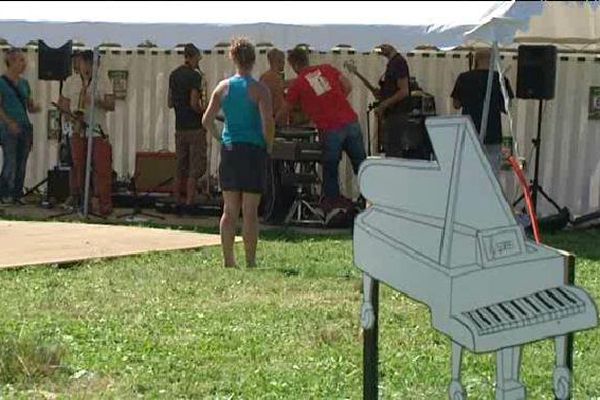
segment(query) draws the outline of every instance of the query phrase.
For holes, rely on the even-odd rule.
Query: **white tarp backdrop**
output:
[[[90,47],[105,42],[121,43],[122,49],[107,49],[102,57],[101,73],[106,74],[108,70],[129,70],[129,86],[126,100],[118,100],[116,111],[107,115],[106,127],[113,147],[114,169],[121,175],[133,174],[135,151],[174,150],[174,117],[166,102],[168,75],[182,60],[182,55],[162,49],[129,49],[127,43],[134,46],[148,39],[168,48],[178,44],[192,41],[206,50],[244,31],[245,25],[213,25],[191,24],[195,19],[217,23],[219,2],[154,2],[137,3],[129,2],[87,2],[56,5],[63,2],[0,2],[3,19],[28,19],[20,22],[0,20],[0,36],[16,46],[40,38],[57,47],[69,39],[80,40]],[[353,23],[359,21],[384,23],[396,18],[407,25],[392,27],[362,25],[332,26],[300,26],[269,24],[254,24],[257,34],[246,33],[256,42],[291,43],[288,47],[307,42],[316,49],[327,50],[341,43],[351,44],[359,52],[352,54],[314,53],[311,62],[328,62],[341,68],[345,60],[352,58],[358,67],[372,82],[376,82],[385,66],[385,60],[373,54],[361,54],[382,42],[392,42],[405,52],[417,45],[432,44],[442,47],[460,45],[470,40],[462,34],[474,29],[476,21],[487,22],[485,15],[513,17],[521,10],[527,13],[516,20],[530,21],[529,27],[516,32],[516,40],[559,43],[561,49],[594,50],[599,42],[600,10],[598,3],[562,2],[470,2],[467,8],[449,2],[434,6],[429,2],[387,2],[383,4],[356,2],[345,3],[343,13],[338,2],[309,2],[286,2],[261,6],[260,2],[226,3],[227,9],[244,11],[219,13],[230,19],[237,16],[239,22],[252,22],[250,13],[241,19],[250,8],[261,9],[265,20],[301,21],[312,15],[306,8],[323,10],[327,21]],[[558,54],[556,98],[544,104],[542,159],[540,179],[545,189],[560,203],[567,206],[577,215],[600,208],[600,121],[587,120],[589,86],[600,86],[600,56],[591,54]],[[415,52],[407,57],[411,70],[425,90],[435,95],[439,114],[454,113],[449,96],[456,77],[470,67],[467,52]],[[28,187],[42,179],[56,163],[56,141],[47,140],[47,113],[58,96],[58,83],[37,81],[37,54],[34,47],[28,47],[29,68],[26,75],[43,110],[33,117],[36,135],[27,175]],[[513,103],[514,132],[522,154],[529,157],[532,136],[536,133],[537,102],[518,100]],[[209,89],[233,71],[227,56],[214,50],[201,61],[201,68],[207,74]],[[171,25],[172,29],[163,30],[164,25],[36,22],[41,19],[52,20],[65,19],[65,15],[76,15],[69,20],[104,20],[138,21],[144,18],[151,22],[181,20],[184,24]],[[351,96],[352,105],[359,114],[361,124],[366,132],[366,106],[371,99],[358,80],[352,78],[355,88]],[[516,54],[505,52],[502,67],[516,89]],[[351,168],[342,162],[341,181],[345,194],[356,194]],[[466,25],[450,25],[449,7],[456,9]],[[256,76],[268,67],[263,53],[257,58]],[[507,173],[503,178],[508,193],[513,189]],[[287,32],[285,37],[265,36],[268,32]],[[331,37],[321,32],[344,32],[344,35]],[[213,171],[216,167],[217,152],[213,151]],[[506,26],[515,30],[513,18]],[[504,47],[510,47],[512,39],[506,39]],[[293,72],[287,68],[286,77],[293,77]],[[368,37],[372,29],[382,29]],[[0,63],[0,72],[4,72],[4,63]],[[346,4],[354,11],[345,12]],[[427,16],[431,10],[440,12]],[[311,31],[323,29],[318,35]],[[485,39],[481,28],[479,37]]]
[[[290,48],[299,43],[308,43],[318,50],[328,50],[339,44],[351,44],[357,51],[369,51],[381,42],[389,42],[401,50],[410,50],[423,43],[442,47],[462,45],[465,33],[496,18],[492,24],[501,28],[510,19],[520,22],[526,27],[529,18],[542,12],[543,2],[486,1],[482,2],[344,2],[308,2],[302,1],[264,2],[163,2],[154,2],[72,2],[2,2],[2,20],[0,26],[2,37],[14,45],[24,45],[33,38],[41,38],[51,45],[57,46],[72,38],[91,46],[109,42],[132,48],[146,39],[166,48],[191,41],[201,48],[211,48],[218,42],[227,41],[234,35],[247,35],[257,42],[268,41],[281,48]],[[497,31],[511,40],[516,30],[512,24]]]

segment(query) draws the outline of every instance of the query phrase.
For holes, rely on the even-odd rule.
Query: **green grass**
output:
[[[260,270],[222,270],[219,248],[132,257],[103,262],[86,263],[69,268],[34,268],[0,272],[0,399],[357,399],[362,398],[362,339],[360,335],[359,314],[361,300],[359,271],[352,265],[352,244],[350,235],[334,237],[311,237],[289,233],[267,232],[259,248]],[[381,397],[388,399],[447,399],[450,348],[448,339],[431,328],[429,309],[389,289],[382,288],[380,321]],[[600,300],[600,231],[555,234],[546,238],[549,244],[577,253],[577,282]],[[600,397],[600,332],[596,330],[577,334],[575,400]],[[553,344],[549,341],[526,346],[522,371],[530,399],[552,399]],[[491,355],[477,356],[466,353],[463,378],[471,399],[492,399],[495,363]],[[243,261],[242,245],[238,245],[238,257]]]

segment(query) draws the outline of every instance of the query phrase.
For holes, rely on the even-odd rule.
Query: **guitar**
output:
[[[347,71],[355,75],[366,87],[373,95],[378,102],[379,100],[379,90],[371,84],[367,78],[358,71],[355,64],[353,60],[347,60],[343,64]]]
[[[377,107],[380,102],[380,91],[370,83],[368,79],[358,71],[355,64],[353,60],[348,60],[343,63],[346,70],[356,76],[365,86],[371,93],[375,97],[375,102],[369,106],[369,111]],[[377,147],[378,151],[381,151],[383,143],[383,119],[382,115],[376,113],[377,127]]]
[[[85,120],[85,115],[83,111],[79,110],[73,112],[64,110],[55,102],[50,103],[63,115],[67,116],[73,124],[73,134],[80,136],[84,135],[89,125]],[[107,136],[100,125],[98,124],[93,131],[100,134],[103,139],[107,139]]]

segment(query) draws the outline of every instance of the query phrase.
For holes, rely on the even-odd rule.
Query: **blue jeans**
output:
[[[31,135],[27,132],[22,132],[17,135],[10,134],[7,129],[0,129],[0,135],[2,135],[3,163],[0,178],[0,197],[4,198],[9,197],[17,200],[22,197],[26,170],[26,166],[31,144]]]
[[[362,132],[359,124],[356,122],[344,126],[340,129],[323,132],[322,136],[323,156],[323,195],[328,198],[336,198],[340,196],[339,183],[339,164],[344,150],[350,159],[355,174],[357,174],[360,165],[366,157]]]

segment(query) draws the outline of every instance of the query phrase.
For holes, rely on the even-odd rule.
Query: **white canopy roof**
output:
[[[598,37],[598,12],[591,11],[599,2],[481,1],[375,2],[316,2],[294,1],[272,2],[221,2],[217,1],[189,2],[156,1],[152,2],[64,2],[6,1],[1,3],[0,37],[12,44],[21,46],[34,39],[42,39],[51,46],[59,46],[72,39],[93,47],[102,43],[118,43],[125,47],[135,47],[146,39],[159,46],[169,48],[181,43],[194,42],[199,48],[213,48],[218,42],[229,41],[233,36],[246,35],[256,42],[269,42],[280,48],[291,48],[300,43],[305,43],[317,50],[328,50],[340,44],[349,44],[358,51],[371,51],[376,45],[387,42],[404,51],[426,44],[442,48],[458,46],[470,39],[478,39],[490,42],[496,39],[501,43],[511,43],[518,29],[526,33],[531,18],[558,6],[590,14],[590,18],[562,19],[555,14],[552,24],[542,24],[543,34],[537,36],[560,35],[563,26],[575,37],[582,32],[593,39]]]

